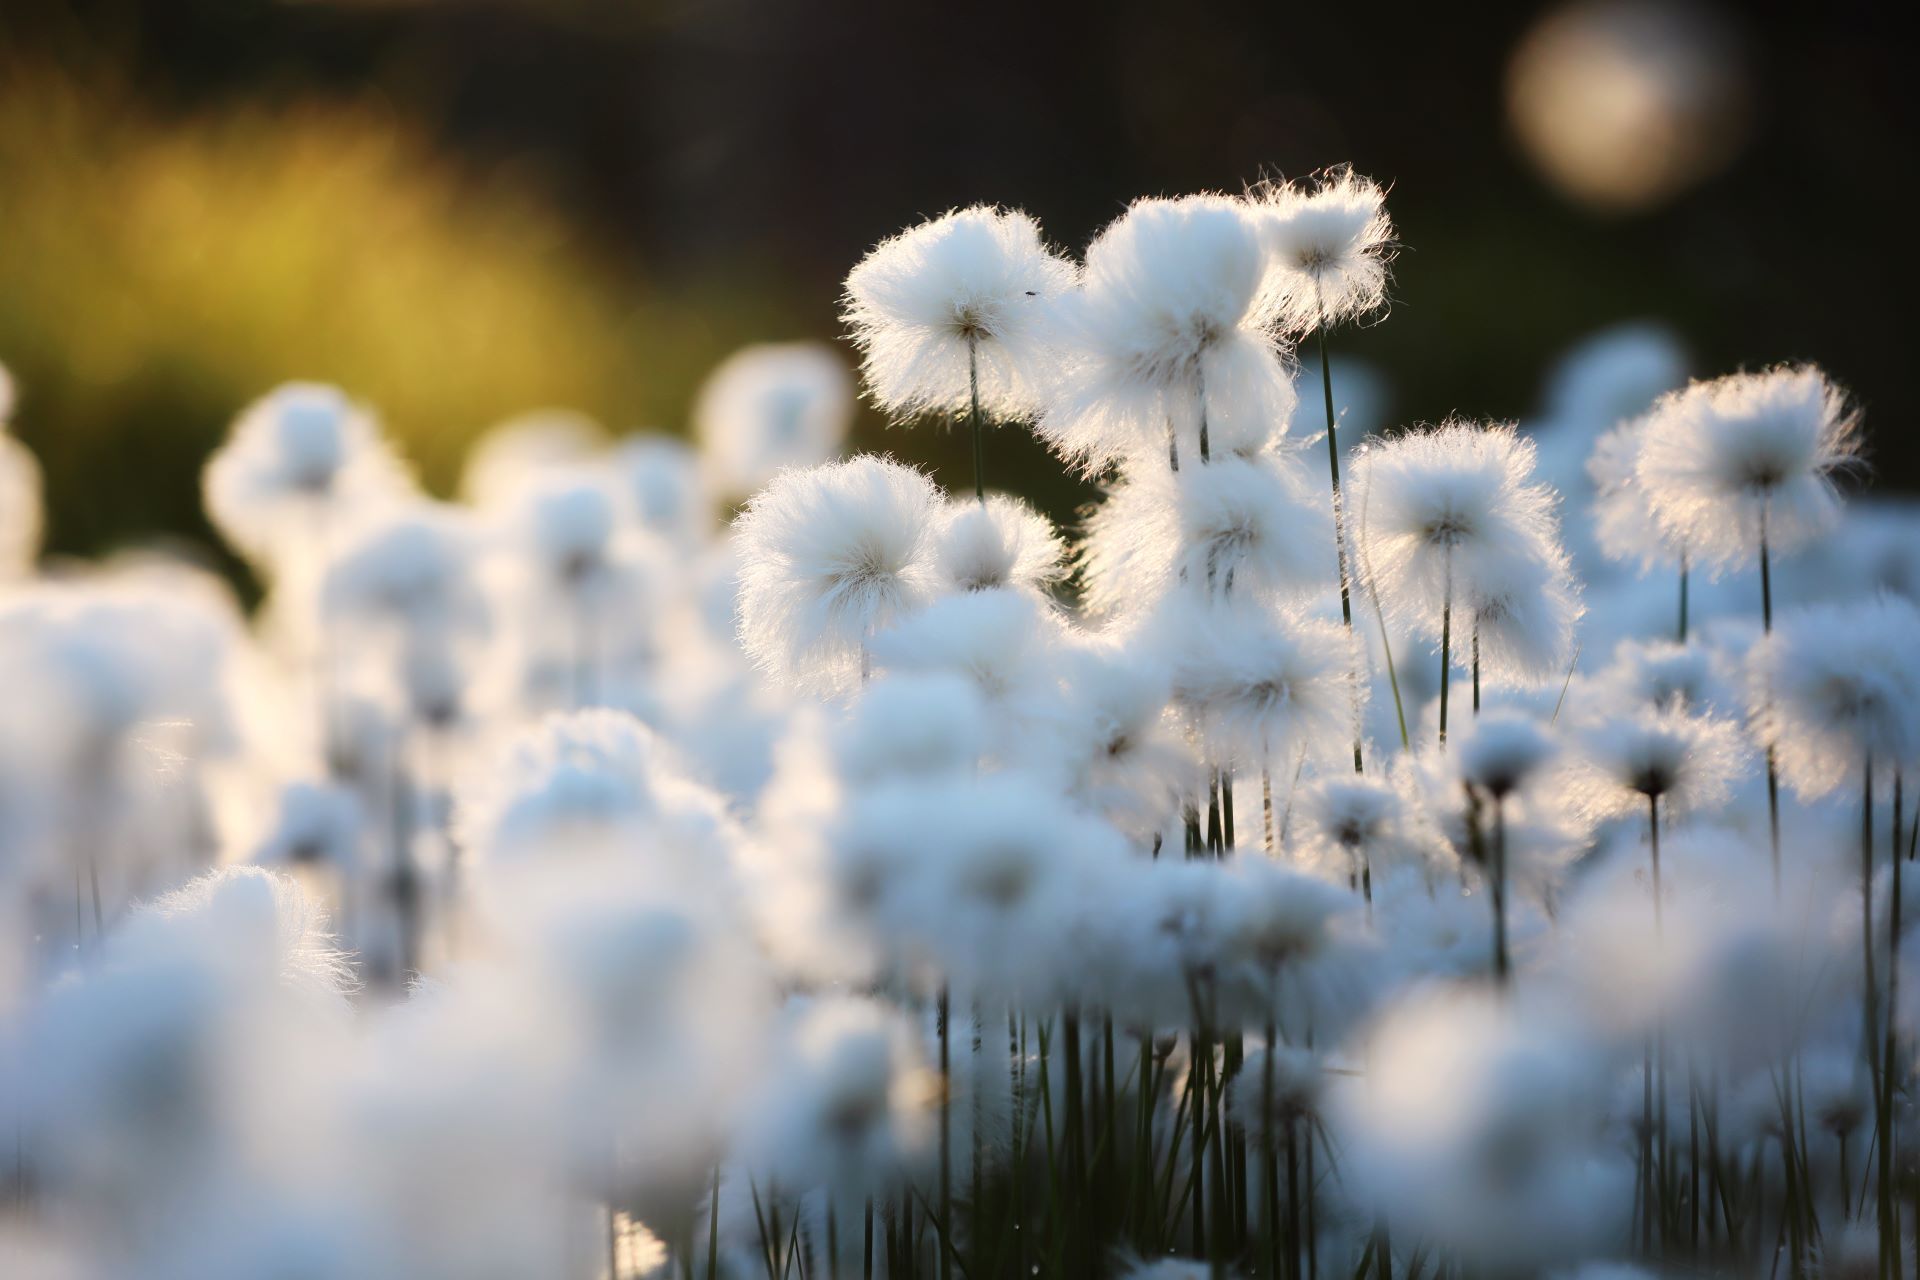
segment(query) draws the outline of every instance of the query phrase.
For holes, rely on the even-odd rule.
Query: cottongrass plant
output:
[[[985,431],[989,420],[1028,420],[1042,408],[1055,375],[1057,327],[1052,310],[1076,283],[1077,267],[1045,246],[1036,222],[1022,212],[976,206],[946,214],[880,243],[847,277],[843,314],[864,357],[863,370],[870,393],[881,408],[906,418],[925,412],[967,413],[972,444],[975,497],[985,498]]]
[[[754,347],[713,373],[686,444],[546,410],[483,436],[452,503],[421,496],[371,410],[338,389],[292,384],[244,411],[205,476],[213,524],[270,587],[252,618],[211,575],[155,555],[37,566],[38,468],[0,436],[0,1094],[0,1271],[28,1275],[730,1277],[1368,1277],[1920,1276],[1914,1041],[1920,740],[1911,508],[1843,504],[1858,418],[1818,370],[1791,367],[1680,388],[1678,344],[1649,330],[1607,332],[1550,377],[1538,435],[1457,420],[1368,438],[1332,504],[1303,476],[1292,342],[1379,314],[1393,242],[1381,188],[1338,169],[1302,185],[1136,202],[1074,261],[1024,215],[979,205],[906,231],[854,269],[843,302],[870,398],[898,417],[965,414],[976,429],[1026,423],[1105,494],[1072,532],[1012,496],[873,456],[841,457],[854,383],[828,347]],[[1594,548],[1696,576],[1689,599],[1614,570]]]

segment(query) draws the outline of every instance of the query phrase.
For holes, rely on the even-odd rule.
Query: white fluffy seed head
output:
[[[1618,709],[1623,706],[1662,709],[1676,706],[1699,714],[1717,710],[1729,714],[1743,707],[1715,652],[1703,644],[1681,644],[1668,640],[1648,641],[1624,640],[1616,648],[1611,665],[1601,671],[1590,691],[1598,710]]]
[[[1642,573],[1678,562],[1686,548],[1672,540],[1655,516],[1644,485],[1639,478],[1639,457],[1646,437],[1647,419],[1639,418],[1622,423],[1599,437],[1585,467],[1595,487],[1594,515],[1596,539],[1603,554],[1615,561],[1636,564]]]
[[[965,592],[1004,587],[1044,596],[1066,576],[1065,547],[1052,523],[1019,498],[994,493],[984,501],[950,501],[942,511],[933,554],[942,591]]]
[[[1833,527],[1841,506],[1833,476],[1857,458],[1858,416],[1842,393],[1817,367],[1801,365],[1698,382],[1660,399],[1648,416],[1636,474],[1651,510],[1670,541],[1685,547],[1694,562],[1715,569],[1737,567],[1755,560],[1763,530],[1773,552],[1795,549]]]
[[[1078,555],[1084,578],[1083,605],[1091,616],[1118,619],[1146,610],[1182,584],[1201,597],[1254,591],[1287,600],[1324,586],[1334,571],[1330,520],[1324,496],[1315,494],[1294,459],[1278,449],[1246,455],[1227,454],[1206,465],[1171,471],[1148,463],[1131,470],[1088,515]]]
[[[863,372],[870,394],[883,409],[901,415],[969,411],[976,386],[983,415],[998,420],[1027,418],[1038,411],[1054,376],[1057,353],[1054,306],[1076,284],[1076,267],[1046,247],[1036,221],[1022,212],[981,205],[950,212],[882,242],[848,275],[842,313],[863,356]]]
[[[1377,874],[1415,859],[1421,850],[1414,815],[1403,790],[1385,777],[1347,774],[1322,776],[1306,788],[1299,802],[1299,817],[1307,837],[1343,859],[1342,872],[1363,864]]]
[[[1485,427],[1458,421],[1369,443],[1359,454],[1353,503],[1356,549],[1361,573],[1374,579],[1385,605],[1403,624],[1431,636],[1439,633],[1446,607],[1454,612],[1456,637],[1476,611],[1486,611],[1496,626],[1511,619],[1516,667],[1534,667],[1558,656],[1578,613],[1569,571],[1559,544],[1552,492],[1533,481],[1534,446],[1505,425]],[[1519,661],[1530,650],[1536,662]],[[1527,600],[1545,591],[1548,600]]]
[[[1812,800],[1858,778],[1868,763],[1880,770],[1908,769],[1920,760],[1920,666],[1914,662],[1914,637],[1920,634],[1920,608],[1895,596],[1845,604],[1815,606],[1789,614],[1747,656],[1750,719],[1756,739],[1774,749],[1783,779],[1803,798]]]
[[[401,501],[412,491],[411,479],[380,434],[369,412],[332,385],[289,382],[254,402],[237,417],[227,440],[210,458],[203,474],[203,495],[210,519],[234,548],[263,567],[273,567],[290,554],[319,555],[328,525],[367,508]]]
[[[1036,429],[1058,453],[1092,473],[1126,456],[1168,458],[1171,443],[1183,465],[1200,465],[1200,428],[1205,425],[1210,453],[1256,450],[1286,429],[1294,406],[1294,391],[1266,317],[1256,307],[1265,261],[1257,227],[1244,204],[1218,195],[1139,200],[1089,246],[1081,287],[1061,301],[1065,361],[1059,387]]]
[[[1529,714],[1502,709],[1489,709],[1473,719],[1457,746],[1457,758],[1461,779],[1499,800],[1509,796],[1550,763],[1558,752],[1558,743],[1550,730]]]
[[[920,471],[880,457],[865,454],[848,461],[783,472],[749,503],[732,528],[738,559],[740,642],[754,663],[785,683],[832,692],[858,679],[869,640],[877,630],[915,610],[930,599],[938,580],[932,553],[941,499],[932,482]]]
[[[1310,1051],[1277,1044],[1248,1052],[1230,1085],[1227,1101],[1228,1118],[1260,1151],[1283,1147],[1289,1135],[1297,1135],[1299,1122],[1310,1122],[1318,1117],[1326,1087],[1325,1063]]]
[[[1302,757],[1336,757],[1351,751],[1362,697],[1353,677],[1358,663],[1350,636],[1336,623],[1286,615],[1270,605],[1241,598],[1195,611],[1192,606],[1168,610],[1152,627],[1172,672],[1173,700],[1214,762],[1283,769]]]
[[[1532,687],[1562,678],[1572,658],[1576,627],[1584,612],[1570,562],[1558,542],[1544,539],[1533,545],[1531,556],[1513,558],[1496,590],[1484,590],[1473,602],[1467,640],[1470,650],[1476,643],[1484,682],[1494,685]]]
[[[1605,717],[1576,730],[1578,764],[1574,771],[1581,797],[1600,816],[1645,810],[1649,801],[1656,801],[1669,817],[1714,810],[1725,802],[1745,762],[1742,738],[1734,723],[1669,707],[1665,709],[1643,708]]]
[[[1355,174],[1350,167],[1338,167],[1305,182],[1266,184],[1254,191],[1249,202],[1268,254],[1264,306],[1288,332],[1304,333],[1367,316],[1385,306],[1388,268],[1394,248],[1392,225],[1384,209],[1385,190],[1371,180]]]
[[[756,344],[734,353],[713,370],[701,388],[693,410],[694,431],[710,482],[717,496],[734,501],[754,493],[786,467],[809,467],[829,461],[841,451],[854,415],[853,387],[847,369],[832,349],[818,343]]]

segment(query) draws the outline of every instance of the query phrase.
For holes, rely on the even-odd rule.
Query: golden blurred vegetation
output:
[[[706,280],[695,297],[598,248],[511,166],[480,174],[458,170],[374,100],[257,100],[219,114],[170,114],[142,100],[121,76],[10,66],[0,58],[0,357],[22,389],[13,429],[42,457],[58,550],[95,552],[154,529],[198,530],[198,467],[240,405],[291,377],[335,381],[374,405],[433,487],[449,486],[466,443],[487,425],[518,412],[557,404],[582,409],[615,429],[678,425],[703,371],[738,342],[782,332],[778,304],[766,293]]]

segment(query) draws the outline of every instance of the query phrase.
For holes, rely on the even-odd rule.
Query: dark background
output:
[[[0,13],[0,350],[23,388],[14,429],[44,457],[56,549],[96,551],[156,530],[198,535],[197,467],[238,404],[285,376],[331,377],[374,400],[434,484],[449,483],[462,442],[497,417],[543,404],[575,404],[616,427],[679,426],[701,372],[740,341],[838,334],[833,303],[842,276],[872,242],[928,214],[982,199],[1023,206],[1076,252],[1135,195],[1225,188],[1345,161],[1386,183],[1402,242],[1390,319],[1335,343],[1389,373],[1395,420],[1528,414],[1552,356],[1586,332],[1627,318],[1660,318],[1685,336],[1702,374],[1786,359],[1818,359],[1866,405],[1877,485],[1910,489],[1920,477],[1911,353],[1913,51],[1895,37],[1899,6],[1822,3],[1707,10],[1744,84],[1741,141],[1720,167],[1666,197],[1610,209],[1570,198],[1545,180],[1516,143],[1504,92],[1510,56],[1549,5],[1321,3],[802,3],[793,0],[627,3],[243,3],[238,0],[4,0]],[[1036,449],[1005,433],[994,474],[1063,513],[1081,496]],[[861,441],[963,471],[960,440],[868,422]]]

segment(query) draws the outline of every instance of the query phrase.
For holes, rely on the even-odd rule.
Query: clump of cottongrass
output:
[[[1181,796],[1199,789],[1201,770],[1191,746],[1170,715],[1171,678],[1155,655],[1106,643],[1085,646],[1063,655],[1062,684],[1065,692],[1056,735],[1039,740],[1042,751],[1062,757],[1071,792],[1121,830],[1143,842],[1161,831]]]
[[[1351,742],[1359,704],[1350,639],[1338,625],[1289,614],[1257,601],[1218,604],[1193,617],[1162,620],[1164,652],[1172,667],[1172,699],[1214,761],[1266,769],[1272,761],[1291,769],[1300,758],[1316,759]]]
[[[334,624],[356,629],[360,642],[352,653],[329,654],[329,661],[347,667],[347,678],[397,710],[402,719],[430,726],[447,726],[461,713],[466,671],[490,625],[490,615],[477,578],[480,544],[476,524],[465,510],[421,501],[387,510],[343,533],[322,585],[322,608]]]
[[[1075,265],[1047,248],[1033,219],[1023,213],[981,205],[948,213],[882,242],[848,275],[843,314],[863,355],[863,374],[880,407],[903,417],[927,412],[968,413],[973,436],[976,497],[984,497],[984,430],[987,420],[1024,419],[1038,412],[1053,381],[1057,356],[1054,306],[1077,282]]]
[[[324,556],[335,525],[358,509],[401,501],[412,491],[410,478],[379,433],[369,412],[336,388],[319,384],[290,382],[250,405],[236,420],[227,440],[209,459],[202,481],[208,515],[229,543],[263,568],[279,567],[290,556],[304,555],[311,564]]]
[[[698,550],[710,539],[714,525],[712,502],[698,454],[678,439],[655,435],[638,435],[621,440],[611,458],[614,488],[623,498],[623,514],[641,528],[673,547]]]
[[[1920,668],[1914,663],[1913,638],[1920,633],[1920,608],[1895,596],[1848,604],[1812,606],[1789,615],[1772,635],[1762,640],[1748,656],[1748,676],[1753,734],[1776,754],[1783,779],[1805,800],[1828,795],[1850,777],[1909,769],[1920,759]]]
[[[1841,508],[1833,477],[1857,457],[1858,414],[1819,368],[1803,365],[1694,383],[1657,401],[1646,422],[1636,473],[1651,511],[1667,537],[1698,562],[1716,570],[1738,567],[1775,552],[1795,549],[1834,526]]]
[[[1295,183],[1268,185],[1253,192],[1252,205],[1268,251],[1267,304],[1285,332],[1318,335],[1336,556],[1343,622],[1352,629],[1349,555],[1341,491],[1340,452],[1331,367],[1326,344],[1327,330],[1341,323],[1361,319],[1385,306],[1387,273],[1394,249],[1392,226],[1384,208],[1384,191],[1375,183],[1345,167],[1326,171],[1311,186]]]
[[[763,1186],[822,1190],[826,1200],[823,1248],[833,1271],[845,1265],[846,1246],[859,1242],[858,1254],[872,1247],[874,1201],[889,1194],[905,1171],[928,1156],[942,1083],[925,1062],[916,1033],[905,1015],[875,1000],[846,997],[825,997],[798,1002],[788,1010],[774,1066],[747,1120],[747,1159]]]
[[[868,647],[874,632],[926,603],[938,583],[932,541],[940,507],[939,493],[923,473],[887,459],[866,455],[845,462],[786,472],[755,497],[734,524],[734,538],[741,555],[738,599],[740,640],[749,658],[778,679],[800,687],[832,691],[844,687],[869,669]]]
[[[1441,641],[1440,738],[1445,741],[1456,614],[1498,671],[1515,680],[1537,680],[1564,662],[1579,608],[1564,553],[1559,547],[1552,491],[1533,482],[1534,447],[1508,427],[1452,422],[1371,444],[1359,455],[1361,498],[1357,536],[1371,589],[1379,593],[1389,615]]]
[[[1266,184],[1254,190],[1249,201],[1268,253],[1266,287],[1272,312],[1289,332],[1305,333],[1364,318],[1385,305],[1387,276],[1395,247],[1392,224],[1384,209],[1385,192],[1379,185],[1344,166],[1326,171],[1308,182]]]
[[[732,500],[752,495],[787,467],[811,467],[827,462],[840,452],[854,417],[854,395],[848,370],[830,348],[815,343],[761,344],[744,348],[717,366],[702,385],[693,410],[694,431],[712,487],[720,497]]]
[[[972,681],[991,709],[1003,736],[1018,729],[1028,713],[1045,701],[1056,679],[1052,662],[1063,630],[1048,606],[1029,595],[1002,587],[941,598],[920,612],[875,635],[870,647],[874,661],[891,672],[951,672]]]
[[[1051,522],[1020,499],[996,494],[978,503],[949,503],[940,518],[933,559],[944,591],[967,592],[1006,587],[1045,598],[1067,575],[1065,546]]]
[[[1306,788],[1298,803],[1298,820],[1308,846],[1332,854],[1338,861],[1339,869],[1354,885],[1366,884],[1370,888],[1374,870],[1414,864],[1424,860],[1423,844],[1405,792],[1393,782],[1375,776],[1322,777]]]
[[[1065,364],[1058,388],[1036,429],[1056,451],[1091,474],[1118,460],[1163,457],[1173,468],[1207,462],[1213,452],[1257,448],[1286,427],[1295,399],[1268,316],[1259,305],[1265,259],[1257,226],[1243,203],[1215,195],[1139,200],[1089,246],[1081,286],[1060,303]]]
[[[1734,722],[1688,711],[1684,706],[1670,704],[1665,707],[1635,709],[1599,718],[1577,731],[1582,793],[1597,812],[1612,815],[1638,807],[1673,816],[1710,813],[1726,802],[1743,765],[1744,742]]]
[[[1732,713],[1745,705],[1727,671],[1723,659],[1713,650],[1702,644],[1679,644],[1665,640],[1644,641],[1624,640],[1616,647],[1612,662],[1593,679],[1589,695],[1596,708],[1613,709],[1622,705],[1655,709],[1677,706],[1701,714],[1713,712]]]
[[[1182,587],[1204,600],[1252,591],[1292,600],[1325,583],[1326,514],[1310,497],[1296,462],[1280,451],[1263,451],[1247,456],[1232,454],[1216,457],[1209,465],[1172,472],[1158,467],[1140,467],[1112,487],[1106,500],[1090,511],[1079,553],[1085,585],[1085,606],[1094,616],[1120,618],[1146,610]]]

